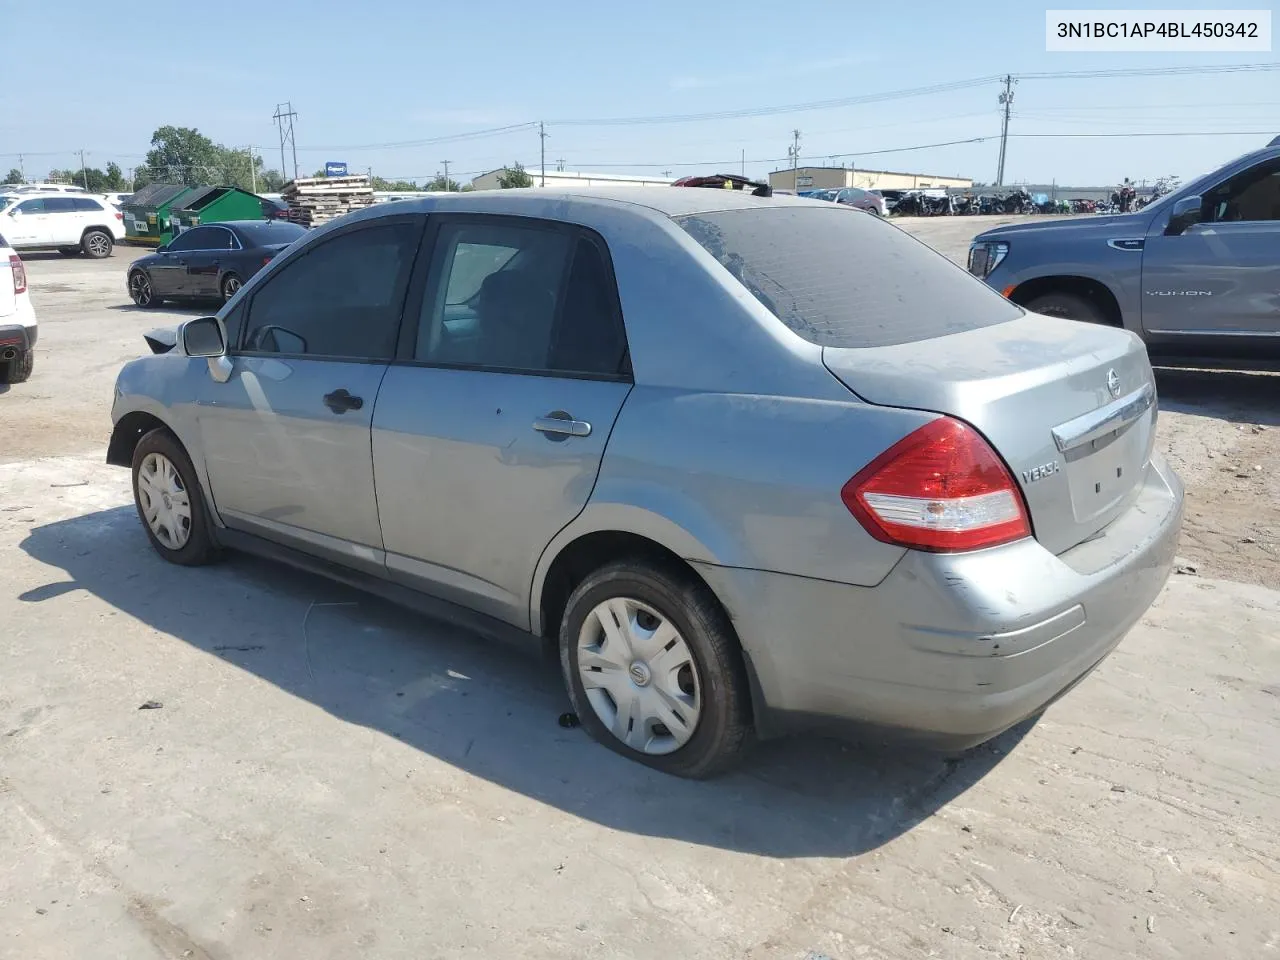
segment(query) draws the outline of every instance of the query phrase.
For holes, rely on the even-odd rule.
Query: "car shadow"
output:
[[[193,303],[166,303],[161,306],[145,308],[132,303],[116,304],[108,305],[106,309],[114,311],[155,315],[162,318],[165,314],[175,313],[195,317],[212,316],[216,314],[221,305],[220,301],[211,301],[205,304]]]
[[[1160,408],[1164,410],[1215,417],[1235,423],[1271,426],[1280,425],[1280,374],[1260,371],[1196,369],[1158,366],[1155,370]]]
[[[104,260],[117,259],[128,255],[133,251],[121,249],[118,244],[106,258],[93,258],[80,253],[72,255],[63,255],[56,250],[29,250],[21,251],[19,255],[24,262],[55,261],[69,261],[78,259],[90,263],[102,262]]]
[[[623,758],[592,742],[581,729],[560,725],[568,706],[557,668],[534,640],[526,645],[481,638],[467,630],[423,617],[353,589],[255,557],[232,553],[220,564],[195,570],[166,564],[149,546],[132,507],[118,507],[31,529],[21,546],[33,559],[66,572],[20,594],[19,602],[40,603],[83,589],[147,625],[230,663],[348,722],[363,725],[488,781],[612,829],[776,857],[844,857],[871,850],[913,828],[986,775],[1032,727],[1026,723],[957,759],[899,748],[889,751],[815,738],[794,738],[760,745],[739,771],[712,781],[684,782]],[[182,698],[179,684],[164,699]]]

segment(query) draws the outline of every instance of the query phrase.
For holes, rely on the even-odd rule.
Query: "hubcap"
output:
[[[168,549],[180,550],[190,538],[192,517],[189,495],[175,466],[167,457],[159,453],[151,453],[144,458],[138,472],[136,487],[138,502],[149,528],[158,541]]]
[[[91,252],[95,254],[101,254],[105,252],[107,248],[107,242],[101,235],[95,234],[89,238],[88,245]]]
[[[225,295],[224,299],[229,300],[240,289],[241,285],[240,281],[236,277],[231,277],[226,280],[224,284],[225,291]]]
[[[589,703],[600,721],[624,744],[648,755],[670,754],[684,745],[694,733],[701,713],[700,676],[689,646],[670,620],[648,605],[632,598],[615,597],[598,604],[587,616],[579,633],[577,654],[578,672]]]

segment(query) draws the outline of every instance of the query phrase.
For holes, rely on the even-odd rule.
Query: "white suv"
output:
[[[125,238],[122,212],[107,201],[93,197],[62,194],[30,195],[20,194],[12,197],[0,212],[0,229],[12,248],[18,250],[50,248],[69,256],[83,253],[94,258],[104,258],[110,256],[115,243]]]
[[[20,258],[8,245],[4,236],[0,234],[0,383],[17,383],[27,380],[32,371],[34,347],[38,333],[37,321],[27,288],[25,268]]]

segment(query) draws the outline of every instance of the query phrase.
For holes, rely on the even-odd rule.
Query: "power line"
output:
[[[356,150],[375,150],[410,148],[475,139],[523,130],[540,125],[532,121],[517,124],[409,141],[357,144],[306,146],[299,147],[305,151]]]

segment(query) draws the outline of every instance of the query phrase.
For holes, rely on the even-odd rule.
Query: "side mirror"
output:
[[[1165,234],[1171,236],[1181,235],[1191,226],[1201,221],[1203,200],[1199,195],[1182,198],[1174,202],[1168,225],[1165,230]]]
[[[189,321],[182,326],[180,336],[184,352],[189,357],[203,358],[222,356],[226,351],[225,333],[221,322],[215,317],[205,317]]]

